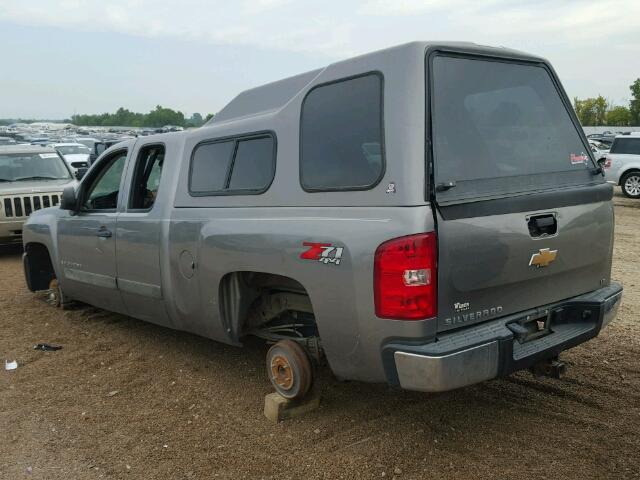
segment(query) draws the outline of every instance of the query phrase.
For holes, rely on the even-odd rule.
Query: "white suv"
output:
[[[604,167],[606,180],[621,186],[623,194],[628,197],[633,198],[640,199],[640,132],[635,132],[629,135],[620,135],[615,138],[610,151],[606,156],[606,161]]]

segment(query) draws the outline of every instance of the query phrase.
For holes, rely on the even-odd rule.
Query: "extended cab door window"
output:
[[[123,171],[128,151],[124,150],[114,154],[111,158],[106,160],[106,163],[103,169],[99,171],[89,187],[83,195],[82,210],[91,211],[101,211],[116,210]]]
[[[164,145],[149,145],[143,147],[138,155],[138,159],[135,168],[131,190],[129,206],[129,210],[149,210],[153,207],[158,191],[164,161],[165,151]]]

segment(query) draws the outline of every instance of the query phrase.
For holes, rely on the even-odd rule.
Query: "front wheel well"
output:
[[[23,259],[25,278],[28,287],[32,292],[46,290],[50,288],[51,281],[56,278],[55,270],[48,250],[44,244],[38,243],[29,243],[25,245],[24,261]]]

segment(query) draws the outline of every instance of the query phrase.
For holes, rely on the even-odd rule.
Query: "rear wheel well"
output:
[[[46,246],[40,243],[30,243],[25,246],[24,265],[25,277],[29,290],[34,291],[48,290],[52,280],[56,278],[55,272],[49,252]]]
[[[229,273],[222,278],[219,290],[221,320],[232,340],[239,342],[243,336],[254,335],[269,341],[277,341],[284,338],[289,338],[304,344],[312,350],[319,350],[317,327],[310,298],[307,291],[301,283],[289,277],[280,275],[260,272],[243,271]]]

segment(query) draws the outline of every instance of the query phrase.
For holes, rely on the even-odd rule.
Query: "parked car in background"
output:
[[[0,146],[7,145],[15,145],[16,143],[16,142],[13,138],[9,137],[0,137]]]
[[[62,192],[65,187],[75,185],[75,181],[68,166],[56,150],[50,147],[23,145],[0,146],[0,244],[19,243],[22,239],[22,225],[29,215],[34,211],[59,204]]]
[[[123,139],[119,138],[118,139],[99,141],[94,144],[89,157],[89,163],[90,165],[106,150],[112,146],[123,141],[128,138]]]
[[[610,147],[614,140],[615,139],[615,135],[614,135],[592,134],[587,137],[591,141],[596,141],[604,145],[606,145]]]
[[[90,166],[89,159],[91,152],[90,148],[80,143],[57,143],[51,145],[64,159],[70,167],[73,173],[76,174],[80,168],[87,168]]]
[[[41,135],[36,135],[38,136],[33,136],[28,139],[28,140],[31,145],[41,145],[43,146],[51,142],[51,140],[49,136]]]
[[[608,152],[609,154],[610,145],[605,144],[596,140],[589,139],[589,144],[592,152],[596,160],[598,160],[605,157]]]
[[[77,143],[83,144],[91,149],[93,149],[95,143],[100,141],[99,139],[91,137],[77,137],[73,140]]]
[[[610,182],[620,186],[624,195],[631,198],[640,199],[640,133],[634,133],[627,135],[617,135],[607,156],[604,166],[605,178]]]

